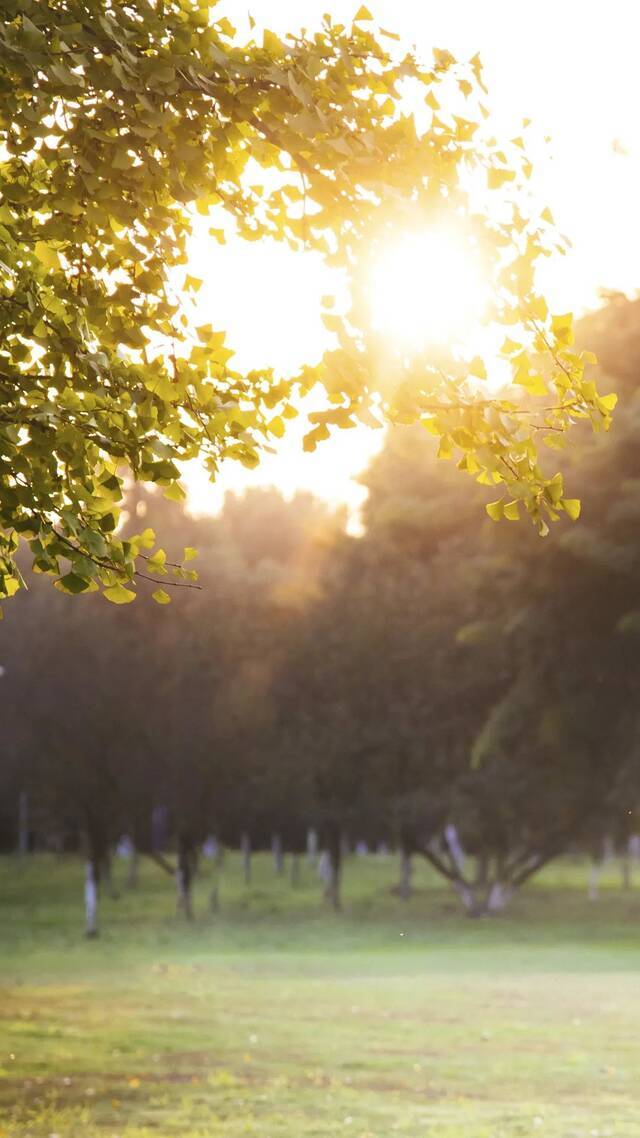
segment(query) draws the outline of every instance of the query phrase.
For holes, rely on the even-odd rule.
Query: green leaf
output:
[[[54,582],[54,586],[62,592],[75,595],[90,590],[93,583],[73,572],[72,571]],[[94,584],[93,589],[97,587]]]

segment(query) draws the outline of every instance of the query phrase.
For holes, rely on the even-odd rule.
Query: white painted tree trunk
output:
[[[307,841],[306,846],[307,860],[310,866],[315,866],[318,856],[318,839],[317,832],[311,827],[307,832]]]
[[[489,891],[486,906],[488,912],[495,912],[502,911],[507,905],[513,894],[513,890],[511,886],[498,882],[494,882]]]
[[[326,850],[322,850],[319,856],[317,864],[317,872],[320,879],[326,886],[329,879],[330,871],[330,859],[329,854]]]
[[[341,876],[343,852],[346,844],[344,835],[333,833],[329,839],[324,870],[325,889],[324,893],[325,899],[335,911],[341,909]]]
[[[298,888],[300,881],[300,854],[293,852],[291,859],[291,876],[290,880],[292,888]]]
[[[597,901],[599,897],[599,885],[602,868],[602,863],[592,861],[590,866],[588,890],[588,899],[593,902]]]
[[[241,837],[241,848],[243,871],[244,883],[248,886],[251,882],[251,842],[249,834],[244,832]]]
[[[399,877],[398,894],[402,899],[407,900],[411,897],[412,891],[412,884],[413,866],[410,854],[405,847],[401,847],[400,854],[400,870]]]
[[[176,871],[176,881],[177,897],[176,906],[178,915],[183,915],[189,920],[192,916],[190,891],[187,877],[183,867],[179,867]]]
[[[445,827],[444,834],[446,842],[456,869],[459,874],[463,874],[464,870],[465,854],[459,838],[457,829],[454,824],[449,824]]]
[[[335,911],[341,908],[340,894],[340,865],[336,863],[335,859],[329,857],[325,888],[325,899]]]
[[[191,877],[190,868],[187,863],[185,858],[180,858],[178,866],[176,870],[176,887],[177,895],[176,904],[177,914],[182,915],[188,920],[193,920],[193,915],[191,885]]]
[[[284,872],[284,858],[282,842],[281,838],[279,834],[275,834],[272,838],[272,852],[274,863],[274,868],[276,875],[281,876]]]
[[[454,888],[460,897],[465,910],[470,914],[477,914],[477,899],[472,889],[466,885],[460,882],[453,882]]]
[[[85,887],[84,891],[85,903],[86,936],[89,938],[94,938],[98,936],[98,873],[95,861],[91,860],[86,861],[85,872]]]

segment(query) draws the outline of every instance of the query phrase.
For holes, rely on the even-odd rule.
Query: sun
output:
[[[462,344],[480,327],[489,299],[489,285],[477,249],[464,234],[453,229],[439,227],[406,234],[386,246],[374,263],[370,273],[368,286],[371,324],[375,331],[403,350],[419,351],[432,345]]]

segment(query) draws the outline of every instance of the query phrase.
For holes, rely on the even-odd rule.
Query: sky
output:
[[[640,287],[640,68],[636,65],[640,32],[640,1],[630,0],[480,0],[369,0],[367,5],[380,25],[396,32],[428,62],[433,47],[445,48],[462,60],[480,52],[497,134],[518,135],[523,117],[531,119],[535,191],[542,205],[549,205],[560,231],[572,240],[572,252],[548,265],[541,285],[554,310],[580,312],[597,305],[600,289],[617,289],[632,294]],[[287,370],[318,359],[326,342],[320,315],[320,296],[329,289],[322,263],[310,254],[295,254],[270,242],[243,244],[235,240],[222,247],[200,232],[193,248],[193,270],[206,279],[198,298],[201,318],[227,330],[229,344],[237,350],[237,366],[265,365]],[[334,503],[347,503],[354,528],[365,491],[355,480],[382,442],[382,433],[363,428],[339,433],[310,456],[301,451],[302,423],[295,420],[291,431],[255,473],[230,462],[213,488],[203,473],[192,468],[186,478],[191,510],[200,513],[219,509],[225,492],[259,484],[277,485],[286,496],[307,489]],[[341,0],[255,0],[252,7],[234,0],[223,0],[217,10],[242,27],[250,10],[257,24],[281,33],[318,26],[324,12],[347,21],[359,5]]]

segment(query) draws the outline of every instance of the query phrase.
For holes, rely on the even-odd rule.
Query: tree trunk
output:
[[[588,899],[593,902],[597,901],[599,897],[599,883],[602,870],[602,861],[591,860],[588,889]]]
[[[306,842],[307,860],[310,866],[315,866],[318,856],[318,838],[316,830],[310,827],[307,832],[307,844]]]
[[[138,870],[139,866],[138,861],[138,851],[136,846],[132,843],[125,885],[128,889],[135,889],[138,885]]]
[[[513,888],[509,885],[496,880],[491,886],[488,893],[486,903],[486,908],[487,912],[492,913],[502,911],[507,905],[513,894]]]
[[[478,917],[482,915],[484,911],[484,906],[479,900],[474,889],[468,885],[458,881],[454,881],[453,885],[461,900],[464,908],[468,916],[473,917]]]
[[[243,871],[244,882],[247,887],[251,882],[251,841],[248,832],[243,832],[241,839],[241,848]]]
[[[209,908],[212,913],[217,913],[219,910],[219,887],[217,879],[212,886],[209,898]]]
[[[99,859],[90,856],[86,862],[85,871],[85,887],[84,891],[85,903],[86,934],[87,938],[94,938],[98,936],[98,907],[100,874]]]
[[[284,858],[282,842],[280,835],[276,834],[272,836],[272,852],[274,863],[274,867],[276,875],[281,876],[284,872]]]
[[[398,895],[404,900],[408,900],[412,894],[412,881],[413,869],[410,851],[406,845],[402,844],[400,848],[400,867],[399,882],[397,890]]]
[[[294,852],[291,858],[291,876],[290,880],[292,888],[297,888],[300,883],[300,857],[298,853]]]
[[[112,868],[112,859],[110,851],[108,849],[102,858],[102,870],[101,877],[105,887],[108,896],[112,899],[118,899],[119,895],[113,881]]]
[[[329,839],[327,847],[327,863],[326,872],[325,899],[335,911],[341,910],[341,898],[340,894],[342,861],[344,842],[342,835],[336,831]]]
[[[445,827],[444,834],[446,843],[453,863],[457,872],[461,876],[464,874],[465,862],[465,855],[459,838],[457,829],[455,825],[451,823]]]
[[[29,828],[28,809],[28,796],[26,792],[22,791],[19,796],[18,805],[18,841],[17,852],[21,860],[25,858],[29,851]]]
[[[193,869],[192,851],[192,845],[184,835],[179,835],[178,840],[178,848],[177,852],[178,862],[176,872],[177,904],[177,914],[182,915],[190,922],[193,918],[192,895]]]

